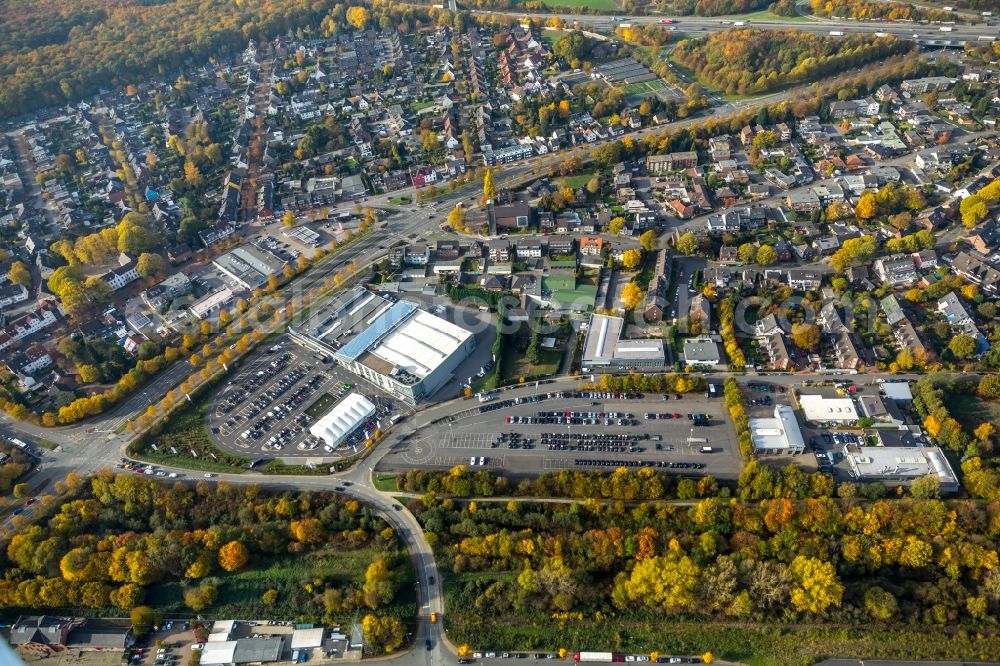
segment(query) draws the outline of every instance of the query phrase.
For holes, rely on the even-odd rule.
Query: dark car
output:
[[[430,640],[429,639],[425,641],[425,647],[427,651],[431,651],[432,649],[432,644]]]

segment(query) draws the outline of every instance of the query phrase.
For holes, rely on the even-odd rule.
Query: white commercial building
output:
[[[845,456],[850,466],[852,474],[856,479],[863,481],[897,482],[906,483],[923,477],[935,475],[941,483],[941,489],[946,492],[954,492],[958,490],[957,478],[948,461],[939,447],[848,447]]]
[[[621,338],[624,327],[624,318],[596,314],[592,314],[589,321],[581,363],[584,372],[608,368],[620,370],[647,370],[662,369],[667,362],[663,340],[649,339],[626,340]]]
[[[316,351],[332,354],[347,369],[412,406],[430,396],[451,378],[458,367],[475,348],[476,338],[471,332],[440,317],[422,310],[413,302],[390,299],[360,288],[340,295],[318,309],[308,321],[290,330],[293,338]]]
[[[805,421],[816,423],[850,423],[858,420],[859,416],[853,398],[828,398],[821,395],[810,395],[799,395],[799,402]]]
[[[314,436],[324,440],[328,449],[334,448],[375,413],[375,405],[365,397],[357,393],[351,393],[314,424],[310,428],[310,433]]]
[[[805,446],[801,431],[793,410],[789,405],[779,405],[775,407],[774,418],[755,418],[749,420],[749,426],[754,452],[768,454],[799,454],[804,452]]]
[[[189,308],[190,314],[199,319],[206,319],[215,312],[229,305],[234,300],[234,294],[232,290],[228,288],[224,288],[217,291],[207,294],[192,304]]]

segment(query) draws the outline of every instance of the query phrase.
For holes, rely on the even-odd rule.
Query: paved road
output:
[[[998,27],[983,24],[947,26],[952,30],[943,32],[940,25],[899,22],[855,21],[818,19],[804,20],[789,20],[778,17],[763,19],[748,18],[742,14],[724,17],[681,16],[674,19],[676,30],[687,34],[708,33],[732,28],[735,22],[742,22],[749,26],[771,29],[798,29],[809,32],[822,33],[837,31],[847,34],[865,34],[884,33],[912,39],[915,35],[922,44],[932,41],[977,41],[980,36],[988,36],[995,39],[998,35]],[[643,24],[658,23],[662,16],[621,16],[614,20],[609,16],[553,14],[542,12],[507,12],[478,11],[474,13],[501,15],[522,18],[527,14],[544,18],[558,16],[570,23],[576,22],[604,31],[609,31],[621,23]]]

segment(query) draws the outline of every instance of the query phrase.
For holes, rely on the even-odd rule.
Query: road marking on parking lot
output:
[[[499,433],[465,433],[448,436],[444,438],[441,444],[441,448],[446,448],[489,449],[493,448],[493,444],[499,436]]]

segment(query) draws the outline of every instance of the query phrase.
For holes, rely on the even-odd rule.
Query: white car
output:
[[[217,475],[213,473],[206,473],[202,476],[205,478],[213,478]]]

